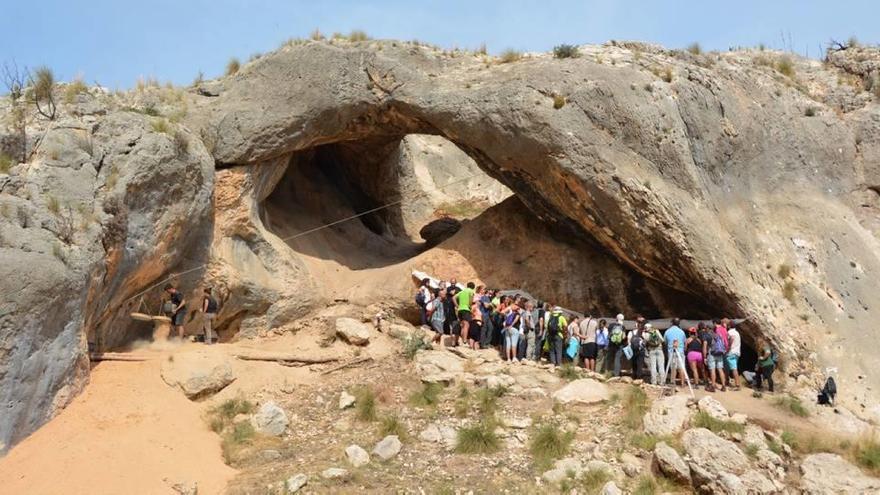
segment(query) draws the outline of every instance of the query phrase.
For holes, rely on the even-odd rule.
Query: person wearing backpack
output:
[[[772,377],[777,363],[777,358],[776,354],[766,340],[761,340],[758,347],[761,351],[756,365],[755,384],[754,389],[761,393],[763,380],[767,382],[770,394],[774,392],[774,382]]]
[[[549,344],[550,362],[555,366],[561,366],[565,333],[568,323],[560,307],[556,306],[550,315],[547,325],[547,340]]]
[[[613,356],[613,375],[619,378],[621,371],[621,362],[624,352],[623,350],[626,345],[626,338],[623,314],[618,314],[615,320],[611,325],[609,332],[608,356]]]
[[[645,345],[647,353],[651,384],[656,385],[664,385],[666,381],[665,362],[664,349],[663,351],[664,340],[659,330],[653,327],[651,323],[646,323],[645,328]]]
[[[726,365],[729,371],[728,377],[734,390],[741,390],[741,385],[740,376],[738,370],[738,361],[741,354],[741,337],[734,322],[730,322],[728,330],[728,352],[725,358]]]
[[[714,328],[711,327],[710,338],[708,345],[707,366],[709,370],[709,385],[706,390],[714,393],[716,386],[716,376],[720,378],[720,391],[726,391],[724,365],[724,361],[727,350],[725,342],[721,334]]]
[[[607,321],[604,319],[599,319],[598,326],[596,333],[596,362],[599,369],[594,371],[601,373],[605,373],[608,368],[607,363],[607,358],[608,354],[607,351],[609,343],[609,332],[607,326]]]
[[[216,300],[212,295],[212,290],[210,287],[206,287],[203,292],[204,292],[202,307],[203,315],[203,328],[205,335],[205,343],[209,345],[213,343],[213,332],[212,326],[218,312],[218,304]]]
[[[644,334],[644,321],[640,316],[636,323],[636,328],[629,332],[627,339],[631,353],[630,362],[631,360],[631,370],[633,380],[643,378],[643,371],[646,352]]]
[[[566,349],[564,359],[573,363],[574,366],[577,366],[577,359],[579,355],[580,345],[580,331],[579,318],[578,316],[574,316],[571,322],[567,325],[566,338]]]

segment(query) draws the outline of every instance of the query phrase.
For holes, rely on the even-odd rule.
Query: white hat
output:
[[[553,309],[554,312],[561,312],[562,310],[562,308],[558,306],[555,306]]]
[[[652,324],[650,323],[646,323],[644,326],[645,329],[649,329],[652,328]]]
[[[616,320],[621,321],[625,320],[624,319],[624,315],[623,314],[619,314],[616,316]]]

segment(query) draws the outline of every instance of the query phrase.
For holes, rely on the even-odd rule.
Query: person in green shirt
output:
[[[455,302],[457,313],[461,328],[460,335],[463,340],[467,342],[470,325],[473,320],[471,310],[475,293],[475,286],[474,282],[468,282],[467,287],[455,295]],[[453,346],[459,346],[459,336],[455,334],[454,339]]]
[[[756,366],[755,385],[755,391],[762,391],[762,382],[766,381],[768,385],[768,389],[770,393],[774,393],[774,383],[772,377],[776,364],[776,356],[768,342],[761,340],[757,349],[761,350]]]

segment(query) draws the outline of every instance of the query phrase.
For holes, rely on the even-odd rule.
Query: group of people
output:
[[[185,317],[187,313],[187,303],[185,297],[177,288],[170,284],[166,284],[163,289],[168,299],[164,300],[163,309],[166,314],[171,320],[172,332],[177,334],[179,340],[184,338],[184,331]],[[203,289],[203,294],[200,308],[203,314],[202,320],[203,324],[204,340],[206,344],[212,344],[214,340],[213,329],[213,323],[219,309],[218,301],[212,296],[212,287],[207,287]]]
[[[610,322],[596,316],[596,311],[586,311],[583,317],[543,302],[530,300],[519,294],[506,294],[469,282],[463,287],[455,279],[434,284],[425,277],[416,291],[415,301],[420,311],[421,323],[435,331],[434,342],[442,345],[444,336],[451,336],[453,346],[465,345],[474,349],[496,347],[506,360],[518,362],[528,359],[536,361],[546,360],[555,366],[571,363],[591,371],[620,376],[623,360],[630,362],[633,378],[649,380],[654,385],[665,385],[668,377],[673,387],[684,386],[689,377],[695,386],[701,384],[709,391],[742,388],[739,367],[742,345],[741,335],[734,321],[724,318],[682,330],[679,318],[673,318],[669,327],[662,332],[640,316],[636,318],[634,329],[627,329],[622,313]],[[753,387],[761,391],[765,381],[771,393],[774,387],[772,376],[777,364],[776,354],[767,342],[761,341],[757,347],[759,354],[754,372]]]

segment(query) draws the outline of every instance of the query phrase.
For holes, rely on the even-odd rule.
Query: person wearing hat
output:
[[[613,375],[619,378],[621,371],[621,362],[624,352],[623,350],[626,346],[627,341],[624,322],[624,314],[617,314],[615,321],[610,325],[609,332],[608,357],[613,356]]]

